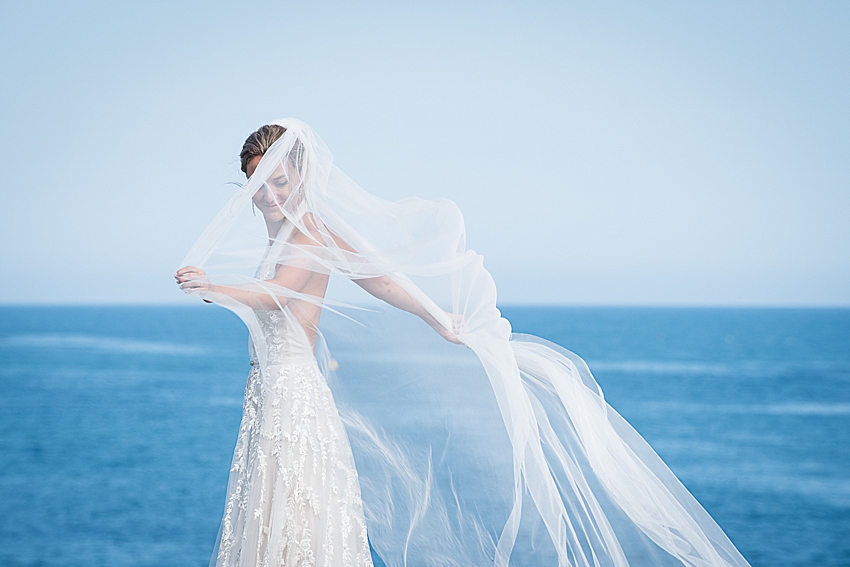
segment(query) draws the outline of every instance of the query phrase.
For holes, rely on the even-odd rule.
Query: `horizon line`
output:
[[[644,309],[834,309],[838,310],[850,309],[850,303],[742,303],[622,303],[614,302],[608,303],[522,302],[497,303],[496,308],[554,308],[577,309],[585,308],[612,309],[623,308]],[[209,306],[201,303],[171,302],[0,302],[0,309],[9,308],[34,308],[39,307],[50,308],[77,307],[81,308],[140,307],[163,308],[205,308]]]

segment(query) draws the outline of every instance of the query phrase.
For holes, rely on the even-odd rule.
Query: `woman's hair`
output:
[[[244,143],[240,154],[241,164],[241,169],[247,176],[247,165],[250,160],[259,156],[263,156],[273,143],[279,139],[286,131],[285,127],[274,124],[270,124],[261,127],[250,135],[248,137]]]

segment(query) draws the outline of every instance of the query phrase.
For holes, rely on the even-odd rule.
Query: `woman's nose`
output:
[[[262,198],[263,202],[269,205],[275,204],[277,200],[274,194],[266,187],[263,191]]]

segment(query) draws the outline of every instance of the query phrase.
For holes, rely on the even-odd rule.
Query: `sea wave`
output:
[[[696,363],[661,361],[586,361],[591,370],[612,371],[631,373],[686,374],[726,374],[734,371],[734,366],[720,363]]]
[[[670,402],[645,402],[638,404],[650,411],[665,412],[713,413],[763,415],[798,416],[850,416],[850,403],[822,402],[796,402],[765,404],[709,404]]]
[[[769,376],[802,369],[810,369],[820,371],[850,373],[850,365],[841,361],[795,361],[791,362],[783,361],[745,361],[714,363],[706,362],[654,361],[639,360],[624,361],[587,361],[589,368],[594,372],[614,372],[630,374],[665,374],[721,376],[728,375]]]
[[[189,356],[209,354],[209,349],[202,347],[171,342],[153,341],[148,341],[136,339],[75,334],[33,334],[0,337],[0,348],[30,348],[53,349],[88,350],[118,353],[185,355]]]
[[[730,488],[754,493],[783,494],[793,494],[804,497],[808,500],[816,499],[832,507],[841,508],[850,508],[850,480],[834,471],[824,470],[814,474],[805,474],[799,470],[789,469],[786,463],[767,461],[746,465],[727,460],[711,461],[699,460],[699,462],[677,466],[676,471],[682,478],[696,484],[713,485],[726,491]]]

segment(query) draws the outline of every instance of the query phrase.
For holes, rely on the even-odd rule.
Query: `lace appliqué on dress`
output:
[[[264,371],[254,356],[245,392],[242,420],[233,459],[216,565],[223,567],[238,566],[286,567],[305,566],[372,566],[357,473],[347,437],[329,388],[310,351],[287,333],[288,313],[279,312],[257,312],[266,341],[268,365]]]

